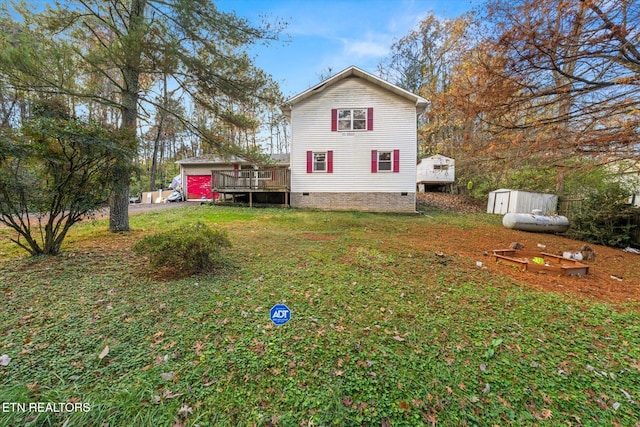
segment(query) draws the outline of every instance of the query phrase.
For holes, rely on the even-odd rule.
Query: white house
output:
[[[287,100],[282,109],[291,122],[291,187],[290,202],[292,207],[307,207],[331,210],[355,210],[401,212],[415,212],[417,132],[417,113],[427,105],[427,100],[383,80],[356,67],[349,67],[330,78]]]
[[[416,180],[419,190],[423,184],[423,191],[426,191],[426,187],[431,186],[441,186],[453,184],[455,181],[455,160],[449,157],[438,154],[421,159],[418,163]]]

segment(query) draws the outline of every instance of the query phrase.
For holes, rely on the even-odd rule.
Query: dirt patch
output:
[[[640,302],[640,255],[626,253],[620,249],[590,244],[596,255],[595,261],[583,262],[590,267],[588,275],[578,277],[568,277],[551,274],[522,271],[512,266],[496,262],[490,252],[495,249],[506,249],[515,241],[523,245],[523,250],[536,251],[543,250],[548,253],[557,254],[567,251],[577,251],[583,246],[584,242],[573,240],[562,236],[513,230],[498,226],[469,227],[465,229],[440,224],[434,219],[428,228],[417,227],[412,233],[408,243],[427,254],[441,253],[453,257],[463,257],[469,268],[485,269],[489,274],[509,277],[516,282],[538,290],[573,295],[581,299],[588,298],[604,302],[619,303]],[[477,262],[482,262],[482,267],[475,266]]]

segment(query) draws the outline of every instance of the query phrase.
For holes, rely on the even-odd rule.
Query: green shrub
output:
[[[213,271],[223,263],[224,259],[223,249],[232,247],[225,230],[212,228],[200,222],[193,225],[188,225],[173,229],[157,234],[146,236],[134,245],[132,249],[137,255],[149,257],[151,267],[169,267],[182,274],[194,274]]]
[[[568,234],[573,238],[587,242],[616,247],[626,247],[630,242],[631,237],[630,232],[633,227],[630,223],[630,216],[634,209],[628,203],[629,190],[625,185],[618,182],[613,182],[599,188],[592,189],[586,195],[580,206],[579,210],[571,215],[571,227]]]

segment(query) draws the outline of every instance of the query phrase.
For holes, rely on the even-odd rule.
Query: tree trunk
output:
[[[138,92],[143,40],[144,36],[144,13],[146,6],[146,0],[131,0],[129,18],[128,32],[121,41],[127,50],[126,61],[121,70],[124,81],[124,88],[121,93],[122,101],[122,110],[121,132],[123,139],[122,144],[133,150],[133,155],[135,155],[137,145],[136,136],[137,130]],[[126,163],[119,164],[115,178],[110,203],[109,229],[113,232],[122,232],[130,230],[128,214],[129,196],[129,187],[131,176],[131,169],[132,158]]]

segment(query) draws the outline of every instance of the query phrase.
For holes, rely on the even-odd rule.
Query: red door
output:
[[[212,198],[212,186],[211,175],[187,175],[187,200],[201,200],[203,196],[210,201]]]

